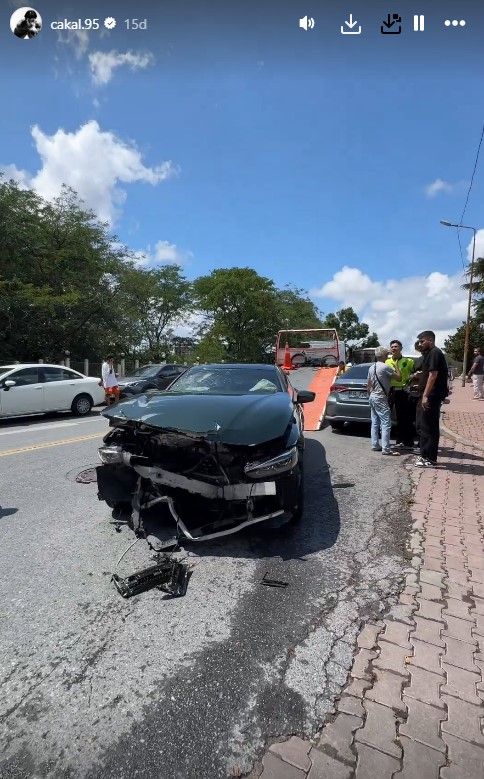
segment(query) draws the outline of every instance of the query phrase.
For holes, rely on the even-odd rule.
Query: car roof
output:
[[[258,369],[263,370],[272,369],[276,370],[277,366],[273,364],[269,364],[237,363],[205,363],[203,364],[191,366],[195,368],[214,369],[221,368],[219,369],[234,368]]]
[[[57,364],[41,363],[19,363],[21,364],[4,365],[0,365],[0,368],[3,370],[16,369],[32,367],[43,368],[48,367],[63,368],[67,368],[74,371],[74,372],[79,373],[76,369],[66,366]]]

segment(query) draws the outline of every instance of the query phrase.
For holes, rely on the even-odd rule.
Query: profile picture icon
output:
[[[34,9],[30,7],[22,7],[14,12],[11,17],[10,22],[11,29],[16,37],[24,39],[29,39],[38,35],[42,28],[42,20],[40,14]]]

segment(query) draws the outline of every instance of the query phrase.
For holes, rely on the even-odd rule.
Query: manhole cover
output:
[[[76,482],[84,484],[92,483],[97,481],[97,476],[95,468],[90,468],[80,472],[76,478]]]
[[[91,463],[93,462],[71,469],[66,475],[66,479],[71,482],[84,483],[96,482],[96,468],[99,463]]]

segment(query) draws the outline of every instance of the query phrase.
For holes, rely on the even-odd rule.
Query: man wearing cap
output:
[[[402,343],[395,339],[390,342],[391,357],[386,360],[386,364],[399,371],[401,379],[391,378],[391,390],[393,395],[397,422],[396,448],[413,448],[414,444],[414,428],[408,393],[404,389],[414,369],[414,363],[413,358],[402,357]]]

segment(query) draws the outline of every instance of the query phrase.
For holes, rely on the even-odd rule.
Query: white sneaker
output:
[[[414,465],[416,467],[423,467],[427,468],[430,467],[434,467],[434,464],[430,461],[420,456],[416,458]]]

